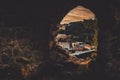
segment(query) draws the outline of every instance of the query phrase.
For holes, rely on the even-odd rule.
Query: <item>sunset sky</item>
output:
[[[89,9],[86,8],[81,6],[77,6],[77,7],[71,10],[63,19],[60,24],[67,24],[71,22],[82,21],[85,19],[85,20],[94,19],[95,17],[94,13]]]

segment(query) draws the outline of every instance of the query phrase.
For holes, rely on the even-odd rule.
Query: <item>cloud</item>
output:
[[[95,18],[95,14],[89,9],[86,8],[82,6],[77,6],[77,7],[71,10],[63,19],[60,23],[61,24],[67,24],[71,22],[81,21],[85,20],[94,19]]]

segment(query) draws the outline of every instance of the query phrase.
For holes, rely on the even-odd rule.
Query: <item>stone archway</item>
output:
[[[52,37],[53,38],[50,45],[53,48],[51,49],[55,49],[57,48],[63,50],[65,53],[59,51],[53,50],[51,50],[51,53],[53,53],[53,55],[62,55],[60,56],[62,60],[63,55],[64,57],[66,53],[68,57],[69,58],[65,57],[69,62],[70,60],[74,63],[81,65],[88,65],[91,60],[95,59],[97,49],[98,41],[98,29],[97,18],[96,18],[94,13],[90,10],[82,6],[78,6],[76,7],[69,11],[67,15],[65,16],[57,27],[56,30],[51,31]],[[55,45],[52,45],[53,44]],[[52,54],[51,55],[52,57]]]
[[[86,51],[93,50],[94,50],[94,48],[92,49],[93,44],[86,41],[86,39],[81,38],[79,39],[80,41],[73,39],[74,36],[74,38],[76,37],[78,38],[82,36],[76,34],[79,34],[84,33],[85,29],[96,29],[92,32],[97,31],[98,26],[94,25],[86,26],[86,23],[87,25],[90,21],[90,24],[96,22],[95,14],[87,8],[81,7],[82,6],[78,6],[74,8],[68,12],[68,13],[65,17],[65,18],[63,17],[62,21],[51,30],[51,35],[53,35],[49,38],[51,39],[50,44],[50,52],[51,56],[50,57],[52,61],[55,65],[56,66],[61,70],[61,74],[64,74],[65,77],[67,74],[68,73],[72,74],[71,77],[78,78],[80,79],[85,78],[86,75],[90,75],[91,73],[88,71],[91,70],[89,63],[90,64],[94,61],[97,54],[96,55],[96,50],[87,54],[86,55]],[[72,29],[79,29],[76,31],[81,31],[81,33],[74,34],[74,32],[69,34],[69,30],[67,34],[67,32],[66,28],[68,28],[69,27],[74,27],[70,30],[73,31],[75,31]],[[73,55],[77,53],[77,51],[81,53],[80,55]],[[72,13],[76,13],[75,16],[76,17],[71,16]],[[89,46],[89,49],[84,47],[86,46],[85,45]],[[97,36],[93,35],[95,36],[94,39],[97,39]],[[76,12],[76,8],[79,11],[77,12]],[[97,48],[97,44],[95,43],[96,48]],[[78,47],[76,46],[78,45],[79,46],[80,44],[80,47]],[[60,33],[65,33],[61,35]],[[96,70],[96,65],[94,67]],[[97,73],[95,71],[95,73],[93,75]],[[76,16],[76,14],[77,14],[79,15]],[[60,64],[61,66],[61,67],[59,66]],[[84,54],[85,51],[85,56]],[[94,57],[91,56],[93,55]],[[82,31],[83,29],[83,33]],[[94,40],[93,42],[95,42]],[[72,44],[72,48],[71,46]],[[76,26],[77,25],[79,26]],[[75,47],[74,45],[75,44]]]
[[[105,4],[102,6],[101,5],[96,5],[96,4],[91,2],[86,4],[84,4],[84,1],[83,3],[79,3],[79,4],[83,4],[83,6],[86,5],[84,6],[92,10],[96,15],[99,21],[99,27],[100,29],[99,34],[100,32],[99,38],[99,42],[100,44],[98,48],[98,53],[99,55],[97,59],[97,63],[93,64],[96,66],[93,67],[95,72],[94,75],[95,73],[95,75],[100,77],[100,75],[102,79],[104,75],[105,75],[107,74],[99,75],[100,74],[101,74],[105,71],[102,69],[105,69],[105,65],[108,59],[109,54],[110,56],[109,48],[110,50],[109,43],[109,37],[106,35],[110,35],[110,29],[112,26],[113,16],[111,12],[110,14],[110,10],[111,10],[109,6],[105,7],[105,5],[107,2],[102,4]],[[63,16],[61,17],[65,16],[66,12],[65,12]],[[102,10],[101,10],[100,6],[102,7]],[[99,67],[100,65],[101,67],[101,68]],[[90,4],[91,3],[93,4]],[[67,11],[68,13],[68,10]],[[60,20],[59,21],[60,23]],[[110,22],[112,23],[109,23]],[[108,27],[109,26],[111,27]],[[93,78],[93,75],[92,76]]]

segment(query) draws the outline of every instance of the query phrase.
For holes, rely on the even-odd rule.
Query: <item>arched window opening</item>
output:
[[[86,8],[82,6],[78,6],[76,7],[68,12],[68,13],[62,20],[58,26],[57,24],[57,29],[55,29],[52,33],[54,37],[53,38],[53,42],[54,44],[52,48],[54,48],[52,53],[56,53],[60,55],[62,59],[64,57],[66,57],[65,61],[66,60],[71,61],[78,64],[82,65],[86,64],[85,65],[94,60],[96,60],[95,59],[97,55],[98,38],[98,23],[97,19],[95,15],[91,10]],[[54,50],[55,49],[57,50]],[[58,50],[59,49],[61,50]],[[64,52],[61,52],[62,51]]]

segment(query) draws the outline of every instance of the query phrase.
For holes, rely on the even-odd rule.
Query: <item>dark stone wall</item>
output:
[[[96,63],[94,63],[90,66],[93,70],[91,75],[88,76],[88,78],[90,78],[94,80],[96,79],[99,80],[110,80],[110,79],[105,71],[106,69],[106,64],[111,61],[111,57],[113,59],[114,54],[112,53],[111,52],[111,45],[110,39],[112,34],[117,31],[118,32],[119,32],[118,28],[114,29],[114,32],[113,29],[115,22],[114,16],[115,16],[114,11],[115,9],[119,10],[120,1],[118,0],[47,0],[33,1],[28,1],[24,0],[23,2],[21,1],[5,1],[1,2],[0,9],[0,26],[4,27],[7,26],[11,27],[14,26],[20,26],[29,27],[33,28],[33,32],[34,40],[39,42],[40,46],[41,45],[45,52],[44,54],[45,58],[45,60],[48,60],[49,54],[49,30],[52,24],[56,25],[57,24],[59,23],[69,10],[70,10],[78,5],[81,5],[92,10],[95,14],[98,19],[99,23],[99,40],[98,57]],[[114,73],[114,75],[119,74],[117,73],[115,68]],[[119,78],[118,78],[114,80],[119,80]],[[107,76],[107,79],[104,78]],[[117,34],[115,35],[119,37]],[[110,78],[113,79],[114,77]],[[114,59],[116,59],[115,56]],[[115,65],[114,63],[113,67]],[[118,43],[119,45],[119,40]],[[118,65],[117,67],[119,68]],[[97,76],[96,78],[94,77]],[[112,73],[111,71],[110,73]]]

